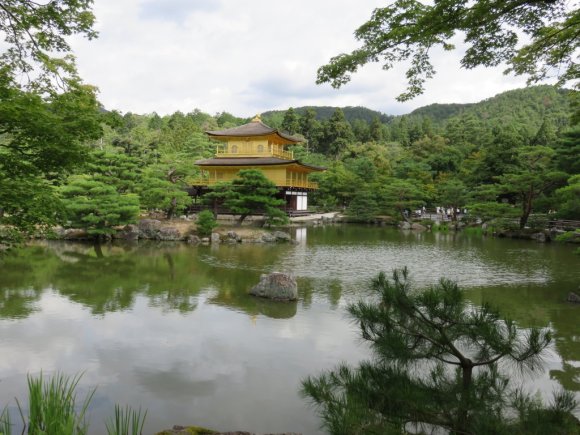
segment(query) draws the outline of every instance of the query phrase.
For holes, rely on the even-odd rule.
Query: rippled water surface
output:
[[[25,248],[0,260],[0,410],[5,404],[16,414],[14,397],[26,398],[26,374],[85,371],[80,385],[83,391],[98,385],[91,411],[93,434],[103,433],[102,421],[111,414],[115,402],[149,409],[146,434],[177,424],[200,424],[223,430],[301,431],[305,434],[318,434],[319,421],[298,394],[301,378],[333,367],[338,360],[355,363],[368,354],[345,314],[345,304],[368,295],[367,281],[379,271],[408,265],[418,286],[427,285],[444,276],[458,281],[474,303],[492,302],[523,326],[550,326],[556,334],[555,345],[545,361],[546,372],[526,384],[546,395],[559,386],[580,392],[580,307],[564,303],[567,293],[576,290],[580,281],[580,259],[569,246],[436,233],[405,233],[390,229],[356,226],[329,226],[296,230],[297,245],[224,245],[211,247],[147,243],[103,246],[102,252],[90,245],[48,242]],[[299,279],[299,302],[287,304],[256,299],[247,295],[247,289],[258,282],[261,272],[290,271]]]

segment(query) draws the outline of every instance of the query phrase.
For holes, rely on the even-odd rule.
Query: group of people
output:
[[[444,220],[449,218],[454,215],[454,210],[452,207],[448,207],[436,206],[435,211],[436,215]],[[414,211],[414,215],[418,217],[422,217],[429,213],[424,205],[423,207]],[[456,215],[463,214],[467,214],[467,209],[463,209],[457,208],[455,211]]]

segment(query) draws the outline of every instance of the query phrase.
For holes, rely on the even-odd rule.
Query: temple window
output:
[[[238,146],[236,145],[232,145],[231,148],[231,153],[238,153]]]
[[[259,153],[263,153],[264,151],[264,146],[261,144],[257,146],[257,152]]]

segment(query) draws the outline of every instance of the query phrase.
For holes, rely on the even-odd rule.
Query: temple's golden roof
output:
[[[225,141],[229,138],[254,137],[277,136],[278,140],[276,142],[283,144],[294,144],[302,142],[304,140],[281,132],[277,129],[272,128],[263,123],[258,114],[251,122],[240,126],[222,130],[212,131],[205,131],[209,136],[219,140]]]

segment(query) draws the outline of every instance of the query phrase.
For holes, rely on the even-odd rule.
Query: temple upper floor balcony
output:
[[[258,143],[252,142],[246,143],[242,142],[238,143],[230,143],[217,145],[216,152],[216,157],[226,157],[230,158],[235,157],[276,157],[289,160],[293,160],[293,152],[285,150],[283,145]]]

